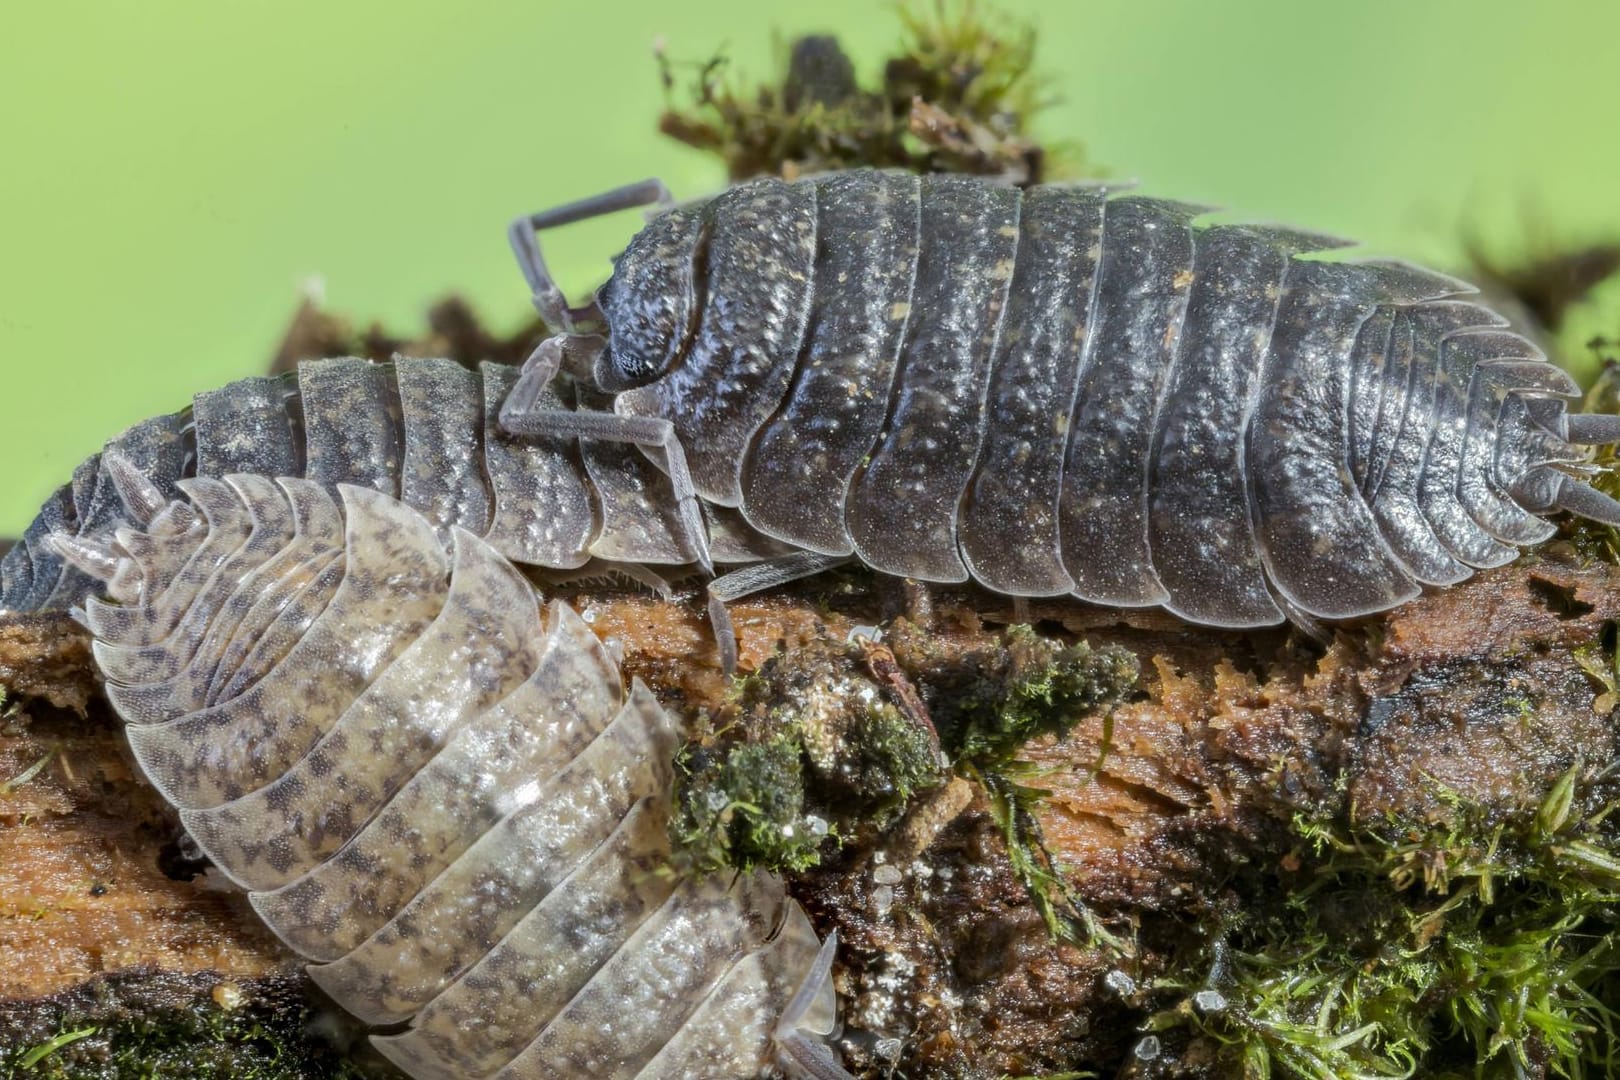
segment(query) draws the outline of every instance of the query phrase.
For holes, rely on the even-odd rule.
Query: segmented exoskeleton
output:
[[[445,534],[407,506],[368,487],[338,485],[342,508],[316,480],[243,475],[179,480],[186,501],[166,503],[159,490],[114,454],[112,475],[142,529],[124,528],[106,550],[65,539],[61,547],[114,598],[84,603],[96,658],[141,770],[180,813],[188,833],[288,945],[314,962],[309,973],[338,1003],[371,1025],[410,1025],[374,1042],[412,1077],[457,1080],[487,1077],[748,1078],[763,1074],[848,1080],[822,1039],[833,1021],[831,953],[774,876],[685,878],[671,864],[667,826],[676,727],[641,683],[623,689],[617,666],[585,624],[561,601],[542,614],[533,586],[486,542],[454,525]]]
[[[763,179],[658,215],[636,236],[591,306],[570,309],[543,264],[535,230],[668,196],[653,182],[517,221],[510,234],[545,321],[565,331],[540,343],[514,386],[508,369],[485,365],[480,387],[443,362],[400,362],[397,373],[351,361],[305,367],[297,386],[252,379],[198,398],[191,413],[137,425],[114,446],[158,479],[235,470],[369,484],[399,495],[439,525],[466,524],[516,561],[571,568],[594,556],[634,564],[740,565],[709,584],[723,657],[732,658],[723,601],[850,560],[928,582],[974,581],[1011,597],[1064,595],[1121,607],[1159,605],[1196,623],[1239,628],[1367,615],[1512,559],[1518,547],[1549,537],[1556,508],[1620,525],[1620,505],[1582,482],[1590,445],[1620,440],[1620,418],[1567,413],[1576,385],[1456,280],[1400,262],[1305,259],[1342,242],[1269,226],[1193,224],[1203,209],[1089,186],[1003,187],[975,178],[858,171],[789,182]],[[5,607],[62,606],[85,594],[87,580],[63,573],[45,536],[65,530],[93,543],[117,516],[105,468],[92,457],[0,565]],[[553,382],[561,371],[576,379],[561,402]]]
[[[1579,481],[1587,445],[1620,440],[1620,418],[1566,414],[1576,384],[1486,307],[1455,298],[1473,291],[1466,283],[1400,262],[1302,259],[1343,242],[1269,226],[1193,224],[1204,208],[1083,186],[1004,187],[975,178],[858,171],[787,181],[764,179],[655,216],[630,244],[592,305],[571,310],[546,271],[534,233],[548,226],[667,197],[651,182],[515,222],[511,238],[546,322],[566,329],[538,347],[501,415],[508,430],[626,440],[654,449],[688,505],[684,521],[701,538],[694,507],[736,507],[748,525],[798,552],[717,580],[710,591],[724,599],[848,559],[925,582],[967,581],[1016,597],[1063,595],[1124,607],[1158,605],[1197,623],[1238,628],[1370,614],[1505,561],[1554,530],[1541,516],[1557,508],[1620,524],[1620,505]],[[612,414],[557,413],[539,396],[560,369],[588,378],[612,396]]]
[[[340,483],[361,484],[400,498],[427,518],[444,537],[456,526],[482,536],[508,559],[542,567],[571,570],[597,559],[636,573],[640,567],[691,563],[699,549],[677,519],[671,483],[632,447],[566,438],[522,438],[506,435],[496,424],[496,411],[517,377],[514,367],[486,363],[475,373],[447,360],[400,358],[388,365],[353,359],[305,362],[295,375],[248,378],[196,396],[190,409],[141,422],[115,438],[76,470],[71,484],[58,491],[0,565],[0,607],[24,610],[70,607],[96,592],[97,583],[61,558],[50,536],[72,535],[86,553],[104,545],[132,514],[119,497],[115,468],[140,473],[168,500],[181,478],[236,473],[310,478],[330,487]],[[790,550],[754,535],[732,511],[707,509],[703,531],[721,563],[746,563]],[[602,404],[606,398],[579,391],[586,404]]]

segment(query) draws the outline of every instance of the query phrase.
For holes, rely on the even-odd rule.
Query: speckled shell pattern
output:
[[[123,602],[89,599],[83,611],[111,703],[124,719],[134,757],[200,847],[288,946],[313,962],[309,974],[337,1003],[371,1025],[406,1025],[374,1041],[385,1055],[419,1080],[535,1077],[747,1078],[770,1073],[776,1027],[821,951],[814,929],[775,876],[684,877],[672,867],[667,828],[676,725],[639,681],[625,689],[615,662],[579,616],[559,601],[543,610],[533,586],[487,541],[456,525],[446,535],[408,505],[369,487],[287,478],[235,474],[178,480],[181,497],[142,529],[121,528],[108,590]],[[830,982],[795,1019],[824,1034],[833,1024]]]
[[[973,178],[858,171],[802,179],[754,181],[656,218],[633,240],[598,299],[610,327],[598,382],[626,385],[612,400],[618,414],[670,420],[685,451],[698,496],[712,506],[737,507],[750,527],[795,548],[855,558],[881,572],[935,582],[975,581],[1003,595],[1076,597],[1103,605],[1161,606],[1196,623],[1235,628],[1274,625],[1288,616],[1342,618],[1379,611],[1508,559],[1554,530],[1541,516],[1558,497],[1561,465],[1587,456],[1564,439],[1565,401],[1578,387],[1456,280],[1400,262],[1309,257],[1344,243],[1273,226],[1197,223],[1205,208],[1083,185],[1012,188]]]
[[[172,499],[183,478],[247,474],[309,478],[334,491],[339,483],[363,485],[400,499],[428,519],[442,539],[456,526],[482,537],[513,562],[557,569],[577,568],[592,559],[649,566],[691,563],[696,549],[681,528],[668,479],[636,449],[592,440],[510,438],[496,424],[497,409],[516,379],[516,368],[487,362],[474,372],[448,360],[402,358],[381,364],[353,358],[307,361],[293,375],[247,378],[195,396],[190,409],[137,423],[77,467],[70,482],[50,497],[17,545],[0,562],[0,608],[14,610],[66,609],[97,593],[96,582],[64,560],[46,539],[57,532],[100,543],[127,521],[107,455],[120,455]],[[751,532],[733,510],[706,508],[711,544],[718,562],[746,563],[787,550]],[[571,406],[600,407],[607,399],[564,385]],[[565,408],[552,391],[547,406]]]

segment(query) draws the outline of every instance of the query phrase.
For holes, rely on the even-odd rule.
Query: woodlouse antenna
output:
[[[578,308],[572,307],[544,261],[537,235],[539,231],[646,205],[668,206],[674,201],[667,187],[658,179],[649,179],[558,207],[518,218],[508,227],[509,240],[521,270],[531,288],[535,308],[550,330],[573,333],[578,325],[602,317],[594,301]]]

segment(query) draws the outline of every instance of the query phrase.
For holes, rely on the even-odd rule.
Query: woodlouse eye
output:
[[[599,388],[605,391],[615,393],[644,385],[660,376],[672,366],[673,351],[654,359],[626,350],[616,350],[611,344],[599,353],[594,369],[593,378]]]

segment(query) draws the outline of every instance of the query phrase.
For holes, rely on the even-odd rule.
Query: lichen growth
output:
[[[664,133],[684,143],[720,155],[732,180],[767,174],[785,176],[858,167],[896,167],[918,172],[948,172],[998,176],[1022,185],[1059,175],[1085,175],[1088,171],[1078,146],[1037,143],[1028,133],[1029,120],[1045,105],[1046,82],[1034,73],[1035,29],[973,0],[939,1],[930,8],[920,4],[899,9],[903,37],[875,87],[864,88],[835,37],[803,37],[786,48],[776,79],[747,91],[726,80],[728,60],[721,55],[683,70],[659,52],[668,106],[659,126]]]
[[[1227,1065],[1246,1077],[1450,1077],[1613,1076],[1620,1059],[1614,1005],[1620,969],[1620,838],[1610,820],[1618,798],[1613,778],[1576,766],[1553,785],[1541,803],[1504,816],[1451,795],[1445,821],[1365,823],[1301,815],[1293,822],[1297,845],[1283,860],[1271,889],[1252,893],[1277,899],[1230,915],[1179,970],[1199,975],[1162,977],[1143,996],[1161,1001],[1139,1030],[1213,1042]]]

